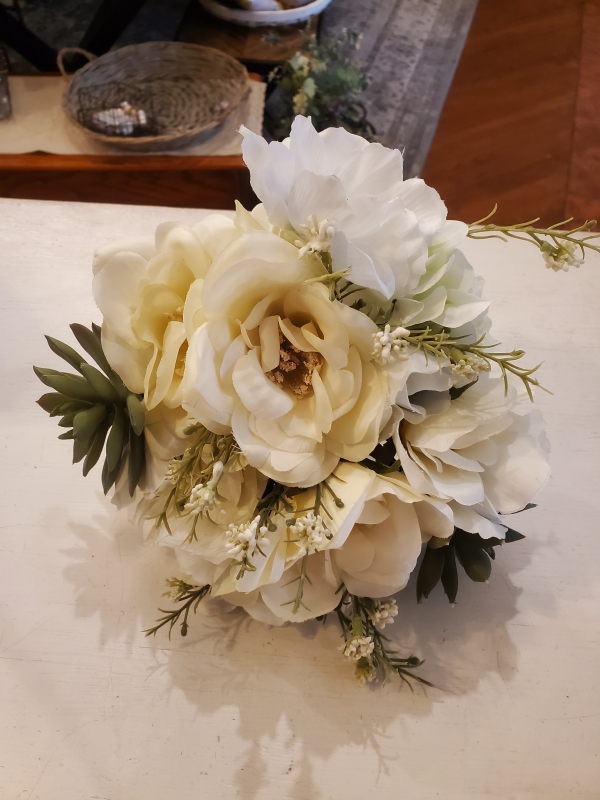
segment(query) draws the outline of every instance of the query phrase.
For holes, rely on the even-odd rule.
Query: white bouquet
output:
[[[420,662],[393,652],[381,630],[398,614],[393,595],[403,589],[417,568],[417,599],[427,597],[439,580],[451,603],[458,592],[457,560],[470,580],[488,580],[495,547],[522,537],[509,527],[503,516],[524,510],[548,477],[547,446],[541,413],[530,408],[536,371],[521,366],[522,350],[502,351],[492,335],[482,283],[459,248],[466,236],[510,235],[533,241],[554,270],[580,265],[589,238],[529,223],[513,226],[448,221],[441,197],[420,179],[403,180],[401,153],[335,128],[317,134],[308,118],[296,117],[289,140],[270,143],[244,129],[243,151],[260,204],[250,212],[238,205],[235,217],[214,213],[190,228],[169,222],[158,227],[154,240],[121,242],[99,249],[94,260],[93,292],[103,319],[101,328],[72,325],[76,338],[100,369],[88,363],[71,347],[49,337],[50,347],[77,371],[77,375],[35,368],[39,378],[53,390],[38,401],[66,429],[61,438],[74,440],[74,461],[84,460],[85,475],[106,451],[102,477],[104,492],[113,491],[116,504],[130,503],[148,541],[175,551],[182,574],[168,582],[177,608],[167,611],[150,633],[179,623],[185,636],[190,612],[202,601],[243,609],[256,620],[272,625],[301,622],[335,613],[342,627],[342,651],[363,682],[395,672],[405,679]]]

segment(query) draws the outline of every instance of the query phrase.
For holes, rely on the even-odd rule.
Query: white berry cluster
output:
[[[465,353],[463,358],[456,363],[452,364],[451,368],[453,384],[458,387],[463,386],[477,379],[480,373],[490,371],[490,364],[483,358],[477,354],[469,353]]]
[[[316,552],[324,546],[326,542],[331,539],[333,535],[326,525],[323,519],[320,515],[315,515],[313,511],[308,512],[310,513],[296,519],[293,525],[289,526],[289,530],[298,546],[301,556],[312,554]]]
[[[251,522],[240,525],[230,524],[228,529],[227,536],[228,541],[226,547],[227,555],[234,558],[239,557],[240,562],[241,560],[251,561],[257,551],[269,544],[269,540],[266,537],[268,530],[265,524],[259,527],[260,519],[258,515]]]
[[[396,602],[393,598],[388,600],[376,602],[374,608],[369,615],[372,623],[382,630],[387,624],[392,624],[395,618],[398,614],[398,610]]]
[[[398,360],[406,360],[408,357],[407,349],[409,344],[405,337],[410,335],[410,331],[402,327],[397,327],[392,331],[390,324],[386,324],[383,330],[373,335],[374,341],[373,359],[379,363],[385,365],[390,362]]]
[[[336,231],[335,220],[324,219],[319,222],[315,215],[311,215],[308,220],[307,224],[301,226],[302,233],[308,240],[305,245],[300,239],[295,242],[296,246],[300,247],[299,254],[299,258],[310,252],[314,253],[319,252],[329,252],[331,243]]]
[[[568,272],[570,266],[577,268],[583,263],[583,259],[578,252],[578,248],[576,244],[572,242],[566,242],[555,248],[548,248],[542,247],[542,253],[546,266],[556,272],[561,271]]]
[[[215,506],[220,503],[216,496],[216,488],[223,473],[224,468],[222,462],[216,462],[214,465],[211,479],[206,484],[199,484],[193,487],[189,500],[184,507],[184,512],[194,516],[213,510]]]
[[[366,637],[355,637],[341,646],[339,648],[347,658],[353,661],[357,661],[363,658],[369,659],[374,649],[374,644],[373,639],[370,635]]]

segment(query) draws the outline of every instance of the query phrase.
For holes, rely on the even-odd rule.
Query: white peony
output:
[[[512,386],[505,392],[503,380],[482,374],[478,381],[438,413],[430,413],[415,423],[404,420],[395,428],[394,441],[403,471],[414,490],[434,499],[434,506],[428,510],[426,533],[444,538],[452,534],[452,525],[487,538],[494,536],[502,538],[505,530],[499,515],[521,511],[548,479],[547,446],[541,414],[536,410],[527,412],[524,403],[517,403],[517,392]],[[445,509],[439,502],[448,503]]]
[[[347,269],[349,281],[373,290],[386,298],[406,296],[415,290],[426,267],[428,243],[445,222],[446,209],[438,194],[420,179],[403,180],[403,164],[401,152],[369,142],[340,128],[331,128],[318,134],[307,117],[297,116],[293,123],[290,137],[282,143],[267,141],[242,127],[244,159],[250,170],[252,186],[264,206],[270,222],[281,231],[292,230],[302,252],[330,253],[335,271]]]
[[[250,464],[282,484],[303,487],[314,485],[328,476],[341,458],[356,462],[366,457],[377,444],[384,413],[389,404],[386,371],[372,360],[373,338],[378,329],[366,315],[329,298],[329,289],[314,280],[324,273],[320,260],[307,254],[299,260],[297,248],[271,232],[255,230],[234,241],[213,263],[201,292],[202,312],[207,320],[191,338],[185,371],[183,405],[190,415],[216,434],[231,431]]]
[[[296,533],[291,533],[282,519],[275,534],[278,544],[273,548],[270,534],[269,558],[265,559],[259,577],[254,572],[237,582],[234,569],[213,587],[213,596],[222,597],[232,604],[242,606],[255,618],[269,623],[298,622],[328,613],[338,605],[340,597],[338,590],[342,581],[349,591],[362,596],[385,597],[404,588],[420,554],[422,540],[416,509],[422,498],[414,492],[403,478],[388,479],[357,465],[341,463],[331,478],[331,485],[345,506],[338,508],[329,497],[324,500],[329,514],[322,514],[331,537],[324,537],[319,549],[307,555]],[[302,604],[294,612],[294,603],[305,555],[307,577],[304,582]],[[312,489],[294,498],[302,508],[314,504],[316,490]],[[194,564],[190,561],[186,564],[192,576],[196,575]]]

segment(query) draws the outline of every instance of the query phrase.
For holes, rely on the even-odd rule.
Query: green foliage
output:
[[[428,598],[433,589],[441,581],[443,589],[450,603],[455,603],[458,590],[458,580],[457,559],[469,579],[478,582],[484,582],[489,579],[495,554],[494,548],[505,543],[510,543],[526,537],[509,527],[503,539],[492,537],[485,539],[478,534],[474,534],[455,528],[453,535],[448,539],[432,538],[425,549],[417,576],[416,592],[418,602]],[[532,503],[522,510],[535,507]]]
[[[106,445],[106,456],[102,472],[102,483],[105,495],[128,463],[129,492],[132,496],[143,472],[145,460],[145,442],[144,437],[145,411],[141,397],[130,392],[108,363],[102,348],[99,328],[93,325],[91,330],[80,324],[72,324],[71,329],[80,345],[103,371],[90,364],[76,351],[68,345],[51,337],[46,337],[51,350],[77,371],[79,375],[34,367],[34,372],[43,383],[54,391],[43,395],[37,402],[51,417],[60,416],[59,427],[68,429],[57,438],[73,441],[73,463],[83,462],[84,477],[96,465]]]
[[[320,43],[312,42],[304,52],[300,52],[273,71],[269,77],[270,86],[273,90],[266,106],[265,121],[268,132],[275,139],[281,141],[289,135],[294,117],[299,114],[311,117],[314,127],[319,131],[331,126],[344,128],[369,140],[374,140],[375,130],[366,117],[366,110],[358,99],[368,85],[364,66],[358,61],[347,55],[348,50],[358,50],[360,36],[352,32],[345,32],[337,36],[325,39]]]
[[[373,613],[376,603],[373,599],[360,597],[351,594],[344,588],[340,602],[335,611],[342,630],[342,635],[346,643],[357,637],[370,637],[373,642],[373,652],[369,658],[361,658],[356,664],[357,676],[361,672],[374,671],[376,677],[384,680],[392,674],[396,674],[412,689],[411,679],[433,688],[430,682],[414,673],[414,669],[419,667],[425,662],[414,656],[402,657],[388,646],[389,639],[379,631],[373,620]]]
[[[155,626],[145,631],[146,636],[155,635],[164,626],[169,625],[169,639],[172,629],[180,621],[181,636],[186,637],[188,630],[188,617],[191,610],[195,613],[200,602],[210,591],[210,585],[205,585],[201,587],[189,584],[180,579],[172,578],[167,581],[167,586],[171,588],[162,596],[169,596],[175,602],[180,604],[178,608],[171,610],[159,609],[164,616],[158,619]]]

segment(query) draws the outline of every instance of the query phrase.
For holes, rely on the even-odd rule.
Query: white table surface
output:
[[[187,637],[146,639],[141,631],[153,622],[165,578],[174,571],[164,552],[141,547],[136,534],[115,522],[113,507],[102,497],[96,472],[86,479],[70,463],[70,445],[57,440],[57,426],[33,402],[43,391],[30,365],[58,365],[44,343],[43,332],[69,341],[68,322],[100,321],[91,296],[90,267],[93,248],[122,236],[152,232],[157,222],[173,219],[192,224],[203,212],[143,207],[0,200],[1,333],[0,338],[2,487],[0,529],[0,797],[7,800],[100,800],[293,799],[530,800],[600,797],[600,526],[598,520],[600,473],[600,258],[591,258],[580,271],[556,275],[545,270],[532,246],[472,241],[464,248],[486,281],[497,335],[508,345],[527,349],[529,363],[545,360],[542,378],[555,396],[538,393],[553,445],[553,478],[539,496],[539,507],[512,519],[528,539],[499,549],[489,586],[462,581],[454,610],[438,588],[427,603],[416,606],[413,582],[401,597],[394,638],[428,660],[421,672],[442,688],[411,693],[394,681],[381,688],[359,688],[338,652],[337,627],[312,625],[270,629],[234,614],[224,620],[199,616]]]

